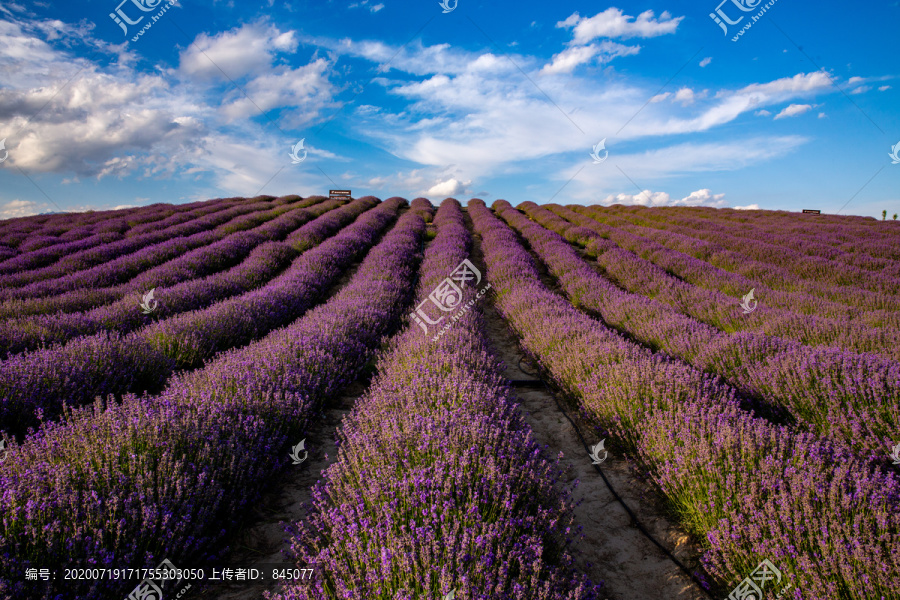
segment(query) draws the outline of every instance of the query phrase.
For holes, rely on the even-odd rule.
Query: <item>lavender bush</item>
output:
[[[226,353],[196,372],[177,377],[160,396],[128,396],[118,405],[88,407],[71,412],[63,423],[52,424],[12,449],[0,469],[0,593],[22,598],[43,597],[90,599],[123,597],[134,583],[110,581],[49,582],[45,588],[24,582],[21,573],[31,565],[58,567],[73,559],[101,566],[154,566],[164,557],[179,565],[201,564],[226,552],[227,524],[234,523],[288,463],[289,446],[298,440],[320,403],[354,379],[384,335],[389,333],[407,306],[425,224],[418,210],[409,211],[365,260],[347,287],[326,303],[294,323],[249,346]],[[398,200],[384,202],[396,210]]]
[[[320,301],[322,295],[351,263],[374,243],[380,233],[394,218],[403,199],[390,199],[377,208],[363,214],[353,225],[296,259],[286,271],[262,287],[202,309],[188,312],[152,324],[124,336],[105,332],[80,338],[78,342],[16,355],[0,363],[0,430],[18,433],[37,423],[39,411],[47,417],[57,416],[64,405],[79,406],[92,401],[96,395],[91,386],[108,376],[102,391],[117,394],[160,389],[175,369],[198,367],[217,353],[246,344],[294,320]],[[116,373],[142,373],[146,375],[136,382],[138,389],[118,386],[118,382],[134,380],[129,376],[109,375],[109,362],[95,360],[85,354],[84,348],[91,348],[93,353],[117,356]],[[140,352],[127,351],[134,346],[141,348]],[[143,363],[156,367],[150,371]]]
[[[586,416],[593,419],[612,436],[614,446],[632,454],[688,529],[705,542],[704,566],[724,591],[731,588],[766,557],[779,566],[796,599],[821,600],[838,597],[850,599],[895,598],[900,592],[900,548],[898,544],[900,481],[895,473],[887,472],[826,442],[767,422],[742,409],[731,391],[717,379],[637,345],[584,314],[542,286],[536,266],[510,230],[488,211],[481,201],[468,203],[476,230],[482,237],[488,278],[495,286],[499,309],[519,333],[524,347],[561,388],[579,400]]]
[[[454,588],[457,599],[551,598],[598,599],[597,588],[572,568],[568,546],[573,536],[571,491],[560,489],[558,468],[544,458],[510,396],[499,365],[488,350],[480,315],[471,309],[435,343],[415,325],[394,339],[379,363],[379,372],[369,391],[359,399],[341,427],[338,459],[316,488],[313,513],[301,523],[291,546],[302,564],[316,564],[324,575],[313,583],[292,586],[272,598],[283,600],[338,598],[348,599],[442,598]],[[420,276],[420,301],[469,254],[470,241],[457,201],[446,199],[436,216],[437,235],[426,252]],[[467,288],[462,305],[475,298],[475,290]]]

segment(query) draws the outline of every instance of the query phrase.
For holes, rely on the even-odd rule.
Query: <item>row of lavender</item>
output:
[[[310,222],[289,236],[289,243],[315,247],[296,258],[285,271],[265,284],[230,298],[207,297],[213,304],[156,321],[130,333],[104,331],[76,338],[63,345],[15,355],[0,363],[0,429],[16,434],[60,413],[64,405],[77,406],[90,402],[97,396],[159,390],[176,369],[196,368],[219,352],[244,345],[288,323],[315,304],[351,263],[373,244],[383,229],[394,219],[401,202],[397,198],[369,211],[376,200],[367,196]],[[189,282],[180,290],[160,295],[161,301],[190,308],[199,284]],[[333,237],[329,237],[360,214],[364,214],[354,224]]]
[[[519,207],[539,223],[557,232],[553,233],[530,221],[503,200],[493,206],[505,220],[521,232],[561,284],[574,303],[596,313],[607,323],[645,344],[679,358],[703,370],[724,377],[743,394],[760,400],[776,413],[783,412],[809,430],[846,445],[878,462],[885,462],[900,420],[900,367],[896,361],[827,348],[815,348],[780,338],[756,333],[730,334],[692,318],[659,301],[658,297],[677,293],[684,286],[632,254],[613,247],[604,252],[603,266],[613,269],[621,289],[594,271],[558,233],[585,240],[595,248],[606,241],[568,223],[548,210],[532,203],[524,203]],[[641,287],[659,292],[648,298],[632,290]],[[643,286],[633,284],[651,282],[655,276],[658,280]]]
[[[181,210],[161,220],[155,220],[129,228],[128,223],[110,218],[109,224],[113,231],[101,231],[92,236],[48,248],[21,254],[0,264],[0,282],[5,286],[25,285],[43,279],[62,276],[69,272],[94,266],[119,255],[100,252],[97,247],[106,244],[115,244],[113,250],[121,254],[128,253],[147,245],[163,241],[173,235],[190,235],[204,229],[189,225],[190,221],[249,204],[258,204],[262,201],[240,202],[236,200],[206,202],[199,206],[192,206],[191,210]],[[235,212],[229,218],[245,213]],[[65,260],[62,265],[56,263]]]
[[[43,304],[42,314],[27,315],[27,310],[17,318],[0,322],[0,356],[16,353],[94,333],[102,329],[124,331],[188,310],[200,308],[234,294],[216,285],[211,287],[202,283],[229,282],[228,287],[237,291],[246,291],[271,277],[300,253],[289,243],[281,243],[288,234],[299,236],[298,229],[313,219],[341,205],[341,201],[323,201],[306,208],[295,208],[252,229],[226,235],[219,241],[186,253],[149,270],[118,286],[103,288],[88,288],[34,301]],[[153,288],[156,300],[165,299],[149,317],[136,309],[141,295]]]
[[[845,245],[847,240],[866,238],[879,238],[896,243],[900,228],[880,226],[876,229],[853,227],[852,222],[845,221],[842,228],[835,230],[816,220],[798,219],[796,214],[789,217],[772,215],[769,211],[764,211],[765,219],[741,219],[737,221],[718,211],[705,215],[698,214],[691,211],[666,211],[662,215],[645,210],[629,212],[638,222],[652,227],[665,228],[670,223],[689,227],[702,232],[719,232],[755,243],[762,241],[764,247],[774,244],[781,248],[789,249],[787,253],[766,253],[767,258],[775,260],[778,265],[790,268],[796,267],[796,252],[812,257],[813,263],[802,264],[804,272],[817,266],[820,271],[816,275],[834,268],[841,270],[840,276],[847,277],[851,286],[856,283],[854,276],[861,269],[874,272],[878,276],[888,275],[893,282],[900,276],[900,265],[895,258],[873,255],[854,247]]]
[[[91,268],[81,268],[67,257],[48,268],[39,270],[45,275],[54,274],[29,284],[13,287],[18,284],[6,283],[4,288],[0,290],[0,297],[7,301],[4,307],[8,314],[12,311],[24,312],[17,303],[8,301],[50,296],[84,288],[104,288],[122,283],[142,274],[151,268],[181,256],[188,251],[209,246],[231,234],[256,227],[291,210],[293,205],[276,206],[272,201],[242,205],[199,219],[194,219],[180,227],[198,231],[191,235],[180,235],[170,229],[163,241],[140,247],[137,251],[123,253],[123,249],[119,243],[108,244],[97,248],[95,254],[106,256],[106,261]],[[301,208],[317,200],[306,200],[298,203]],[[159,234],[147,234],[154,237]],[[20,277],[28,276],[27,272]]]
[[[475,306],[436,341],[412,324],[394,339],[378,364],[379,374],[340,427],[338,457],[314,491],[314,508],[291,543],[300,564],[316,564],[323,576],[311,584],[299,584],[276,596],[281,600],[326,599],[456,598],[494,600],[511,598],[588,600],[599,597],[596,588],[572,570],[569,552],[573,503],[570,490],[558,486],[559,468],[543,458],[529,428],[515,406],[497,361],[488,350],[481,315]],[[433,219],[438,231],[423,260],[418,295],[421,301],[469,256],[471,243],[458,202],[448,198]],[[476,289],[465,285],[460,307],[475,301]]]
[[[840,447],[761,419],[743,409],[733,390],[714,377],[638,345],[580,311],[542,285],[537,267],[511,230],[488,211],[480,201],[471,201],[468,206],[477,230],[483,238],[487,273],[497,293],[498,307],[520,336],[524,347],[560,387],[579,401],[585,414],[610,433],[613,451],[629,452],[647,472],[683,523],[708,545],[702,560],[707,570],[724,589],[730,589],[766,558],[779,567],[795,599],[846,599],[897,598],[900,578],[900,481],[894,473],[887,473]]]
[[[234,522],[288,463],[288,447],[301,437],[321,403],[352,380],[399,318],[409,300],[425,224],[421,213],[431,209],[415,202],[413,210],[401,217],[395,228],[370,252],[349,284],[328,302],[289,325],[248,346],[222,354],[199,371],[177,376],[160,396],[127,396],[121,404],[74,410],[63,423],[49,425],[23,443],[12,447],[0,470],[0,593],[23,598],[46,597],[87,599],[123,596],[134,581],[56,581],[45,584],[25,582],[22,574],[27,566],[59,567],[72,561],[107,567],[154,566],[164,557],[183,567],[213,560],[225,552],[228,532],[221,524]],[[393,198],[361,219],[380,224],[405,201]],[[329,278],[329,267],[318,260],[305,265],[311,281],[323,267],[322,280]],[[344,258],[334,257],[328,263],[346,262],[358,251],[344,240]]]
[[[143,207],[109,211],[44,215],[11,219],[0,222],[0,251],[3,255],[12,257],[60,244],[74,242],[102,232],[123,234],[134,228],[147,223],[156,222],[206,206],[231,202],[238,199],[220,199],[179,205],[157,204]]]
[[[822,256],[847,260],[855,257],[863,261],[871,259],[882,261],[900,261],[900,250],[895,241],[900,232],[900,222],[878,222],[874,220],[835,215],[800,215],[783,211],[748,211],[696,207],[691,208],[676,208],[669,212],[673,214],[688,213],[692,216],[731,222],[747,227],[754,227],[763,232],[773,231],[785,233],[816,244],[826,249]]]
[[[778,242],[777,238],[766,234],[750,239],[735,234],[718,221],[698,223],[691,219],[672,219],[664,215],[654,214],[648,222],[630,215],[627,220],[649,237],[661,234],[670,239],[681,241],[692,239],[691,252],[718,267],[753,278],[775,289],[803,292],[861,309],[895,311],[900,305],[900,278],[882,270],[874,272],[820,256],[807,254],[790,248]]]
[[[272,209],[270,202],[240,207],[240,214],[209,231],[187,236],[179,236],[126,253],[104,264],[71,272],[64,276],[39,282],[36,286],[43,290],[61,288],[46,294],[6,300],[0,304],[0,316],[19,317],[29,315],[79,311],[116,301],[129,293],[142,292],[157,286],[171,285],[192,278],[200,277],[233,265],[257,245],[266,241],[283,239],[285,235],[308,220],[307,209],[314,214],[320,214],[321,206],[335,205],[315,197]],[[227,211],[216,219],[227,217]],[[11,293],[25,294],[21,289]],[[74,284],[76,288],[65,291]],[[248,208],[257,210],[247,213]]]
[[[657,262],[656,254],[662,249],[696,259],[714,271],[717,280],[709,281],[701,277],[691,283],[705,287],[712,287],[733,295],[742,295],[755,288],[768,304],[804,313],[848,321],[857,320],[874,327],[884,327],[900,331],[900,299],[888,293],[874,293],[861,288],[846,285],[841,282],[840,269],[830,269],[826,274],[830,281],[805,280],[771,264],[772,260],[764,261],[741,255],[719,245],[712,245],[690,236],[632,224],[626,220],[610,215],[604,208],[569,206],[575,211],[604,223],[610,238],[620,245]],[[638,251],[625,237],[639,240]],[[683,277],[689,277],[697,274],[689,273]]]
[[[660,298],[696,318],[727,331],[754,331],[796,340],[809,345],[838,346],[852,351],[877,353],[894,360],[900,359],[900,330],[892,327],[877,327],[878,323],[868,323],[854,316],[851,309],[844,307],[833,316],[811,313],[803,309],[807,301],[813,304],[825,302],[803,294],[779,292],[761,286],[743,276],[720,269],[685,253],[670,249],[654,241],[599,222],[582,213],[583,208],[552,205],[545,205],[551,211],[593,233],[586,236],[579,234],[591,255],[597,255],[604,267],[628,280],[628,275],[618,272],[624,256],[637,256],[644,268],[665,272],[671,283],[677,281],[678,293],[673,296],[661,293]],[[758,299],[763,299],[750,315],[738,310],[738,298],[755,288]]]

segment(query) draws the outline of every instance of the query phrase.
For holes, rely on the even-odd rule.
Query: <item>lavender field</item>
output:
[[[900,223],[860,217],[706,208],[575,205],[445,200],[260,196],[72,214],[47,214],[0,221],[0,597],[11,599],[432,599],[437,600],[678,598],[900,600]],[[274,561],[246,549],[258,528],[267,526],[279,567],[310,576],[223,587],[209,577],[215,568],[248,569]],[[287,524],[262,509],[293,485],[295,517]],[[526,407],[528,394],[538,394],[546,409]]]

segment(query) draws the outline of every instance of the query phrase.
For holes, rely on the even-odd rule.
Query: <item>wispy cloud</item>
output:
[[[793,117],[798,116],[812,110],[813,106],[808,104],[791,104],[778,113],[774,118],[776,120],[784,118]]]

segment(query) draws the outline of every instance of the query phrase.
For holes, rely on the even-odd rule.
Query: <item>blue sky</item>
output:
[[[0,12],[0,159],[0,219],[59,210],[98,209],[235,196],[325,193],[336,186],[363,195],[469,199],[595,204],[700,205],[795,210],[806,208],[868,216],[900,212],[900,168],[888,155],[900,139],[900,65],[896,51],[900,4],[893,0],[851,9],[846,3],[748,0],[681,2],[495,2],[459,0],[406,2],[387,0],[238,3],[147,0],[87,0],[76,3],[3,3]],[[709,15],[717,10],[728,20],[727,35]],[[301,139],[303,160],[295,165],[289,153]]]

